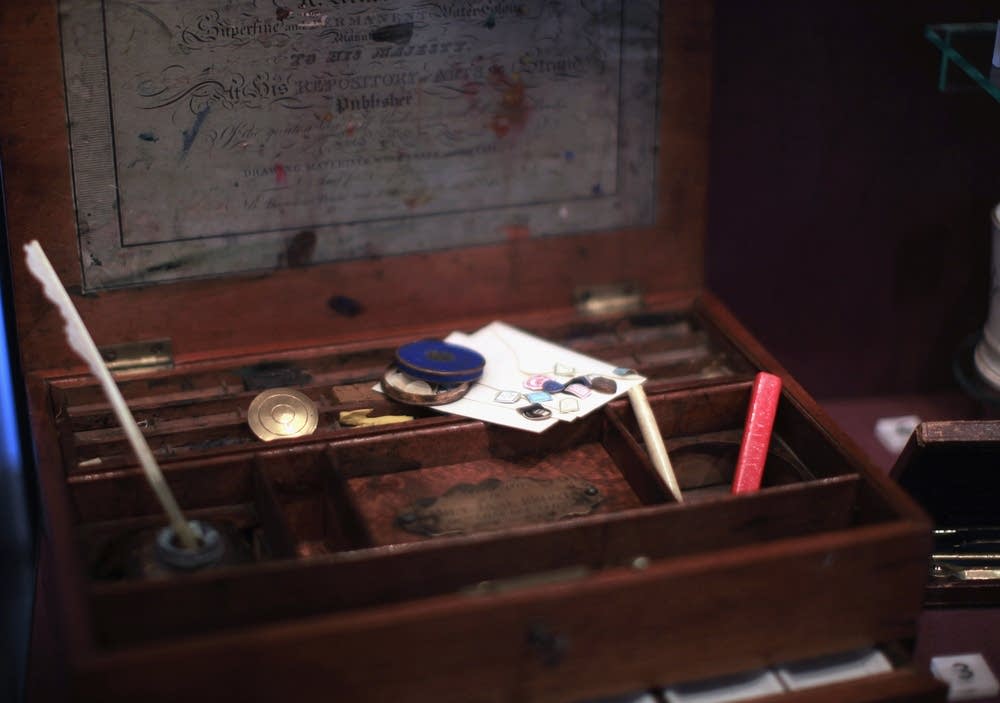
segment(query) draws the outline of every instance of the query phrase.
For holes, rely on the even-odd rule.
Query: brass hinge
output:
[[[134,373],[170,369],[174,366],[172,343],[171,339],[160,339],[118,344],[100,348],[100,352],[111,373]]]
[[[568,567],[504,578],[479,582],[462,589],[462,593],[474,596],[513,592],[547,585],[565,583],[582,579],[589,575],[590,569],[582,565]]]
[[[600,316],[616,314],[632,314],[642,311],[643,301],[640,288],[634,283],[626,282],[622,283],[578,287],[574,292],[574,302],[577,310],[580,314],[588,316]]]

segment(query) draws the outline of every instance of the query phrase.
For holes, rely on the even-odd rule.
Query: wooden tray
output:
[[[861,467],[792,381],[782,399],[764,488],[754,495],[730,496],[728,488],[750,390],[749,361],[760,349],[740,346],[726,320],[712,317],[713,302],[701,301],[697,313],[676,311],[641,318],[644,338],[712,341],[713,377],[693,383],[688,369],[650,367],[653,408],[676,464],[687,501],[675,505],[650,466],[626,403],[536,436],[428,411],[400,426],[344,429],[331,419],[312,437],[269,444],[249,440],[215,445],[215,437],[245,435],[245,423],[233,418],[248,395],[233,369],[275,368],[273,356],[217,360],[122,380],[123,388],[160,447],[195,447],[163,455],[166,477],[192,517],[213,521],[232,539],[241,563],[199,574],[162,579],[135,566],[163,518],[139,470],[116,449],[116,430],[105,428],[103,403],[86,375],[52,379],[38,388],[58,409],[40,447],[63,448],[65,478],[54,489],[64,532],[52,535],[67,576],[80,584],[67,626],[89,653],[82,686],[136,693],[153,682],[147,667],[128,684],[135,662],[181,662],[198,641],[213,664],[156,683],[175,692],[240,678],[245,657],[265,656],[279,688],[307,697],[322,689],[317,678],[300,671],[305,650],[339,691],[362,686],[374,697],[407,694],[467,701],[503,685],[525,698],[566,699],[666,684],[870,644],[902,642],[913,636],[929,539],[919,513],[888,483]],[[545,484],[569,476],[599,490],[600,502],[586,515],[478,526],[469,533],[429,536],[402,529],[399,517],[420,500],[462,486],[530,480]],[[339,408],[364,406],[364,399],[338,403],[337,392],[358,392],[356,368],[345,375],[306,385],[332,419]],[[618,328],[608,359],[632,350],[628,320],[608,319],[567,341],[581,348],[610,343],[605,326]],[[313,349],[281,358],[283,372],[321,379],[334,351]],[[160,397],[192,410],[183,423],[140,414]],[[387,350],[377,347],[350,350],[362,370]],[[912,676],[937,690],[926,677],[906,672],[905,655],[893,680]],[[94,432],[108,461],[92,464]],[[533,331],[554,337],[568,328],[557,323]],[[408,663],[387,673],[385,661],[398,656]]]

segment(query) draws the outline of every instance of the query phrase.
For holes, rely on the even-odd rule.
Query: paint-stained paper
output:
[[[616,375],[614,365],[539,338],[498,320],[469,335],[454,331],[445,340],[474,349],[486,359],[483,375],[462,399],[448,404],[435,406],[435,410],[538,433],[542,432],[561,421],[571,422],[601,408],[612,400],[625,394],[631,388],[644,382],[646,378],[632,374],[625,378]],[[543,420],[530,420],[518,413],[517,408],[527,405],[525,379],[537,374],[565,380],[574,375],[598,375],[614,379],[616,388],[613,393],[592,392],[583,398],[576,398],[572,409],[562,403],[569,396],[560,392],[540,404],[552,411],[551,418]],[[522,394],[521,399],[512,404],[496,401],[497,394],[505,392]],[[561,377],[553,372],[558,367],[568,375]]]
[[[444,1],[232,0],[103,2],[78,0],[63,3],[61,28],[84,287],[98,289],[311,263],[481,244],[515,236],[543,236],[593,231],[649,223],[653,220],[658,59],[658,3],[600,0]]]

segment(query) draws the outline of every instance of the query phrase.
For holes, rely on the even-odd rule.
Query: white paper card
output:
[[[584,703],[658,703],[656,698],[650,693],[646,692],[638,692],[604,698],[589,700]]]
[[[445,341],[471,348],[482,354],[486,361],[483,375],[464,397],[452,403],[435,406],[437,410],[524,430],[539,433],[562,421],[571,421],[597,410],[611,400],[624,394],[632,387],[643,382],[645,378],[634,374],[624,378],[614,375],[615,366],[541,339],[502,322],[494,322],[469,335],[454,331]],[[525,395],[531,391],[524,387],[524,380],[535,374],[552,376],[556,380],[565,381],[576,375],[602,375],[616,380],[617,388],[614,394],[594,392],[577,400],[575,411],[560,410],[560,401],[566,398],[565,394],[557,393],[541,404],[552,412],[551,418],[541,420],[526,419],[517,409],[530,404],[525,398],[517,403],[503,403],[495,401],[499,392],[514,391]],[[555,374],[557,364],[563,376]]]
[[[850,652],[787,663],[778,667],[777,672],[782,683],[791,691],[799,690],[851,680],[892,671],[892,665],[881,651],[874,649],[865,649]]]
[[[1000,684],[982,655],[978,653],[965,654],[935,657],[931,659],[930,668],[933,675],[940,680],[949,684],[948,700],[952,701],[971,700],[997,696],[1000,692]]]
[[[668,703],[725,703],[748,700],[764,696],[783,693],[784,689],[775,674],[768,670],[758,670],[734,675],[676,685],[664,690],[664,694]]]

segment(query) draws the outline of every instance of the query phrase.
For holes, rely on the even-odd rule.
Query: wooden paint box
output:
[[[3,145],[17,315],[54,576],[52,609],[63,635],[71,686],[80,699],[111,700],[239,697],[250,700],[579,700],[750,670],[866,646],[883,647],[896,667],[891,673],[779,696],[783,702],[941,700],[942,687],[908,665],[930,549],[929,523],[908,497],[868,466],[810,398],[702,286],[713,16],[710,3],[342,3],[75,3],[4,7]],[[395,404],[370,391],[402,342],[478,328],[497,318],[597,358],[639,369],[685,490],[685,502],[673,503],[651,466],[626,402],[536,435]],[[59,318],[26,271],[19,251],[32,238],[42,242],[107,358],[183,509],[218,526],[230,543],[232,564],[166,578],[149,565],[148,544],[164,521],[96,384],[65,344]],[[785,386],[763,490],[738,497],[726,492],[754,375],[762,369],[783,375]],[[246,409],[261,388],[295,386],[317,403],[318,429],[307,437],[263,443],[247,428]],[[428,501],[488,495],[458,529],[432,530],[419,518]],[[344,427],[339,412],[371,406],[376,414],[413,414],[410,423],[368,428]]]

